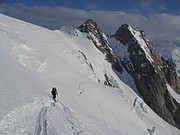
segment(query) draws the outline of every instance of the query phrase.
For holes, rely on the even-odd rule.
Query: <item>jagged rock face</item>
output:
[[[164,61],[166,60],[162,58],[162,60],[164,65],[163,68],[164,66],[163,70],[165,74],[165,76],[167,80],[170,85],[175,91],[176,93],[180,94],[180,82],[179,84],[180,80],[180,77],[176,74],[175,67],[167,62],[168,61]]]
[[[88,33],[89,34],[88,37],[100,51],[104,53],[106,56],[107,61],[111,63],[113,68],[117,71],[121,73],[122,71],[122,69],[117,59],[112,50],[109,46],[108,44],[109,44],[104,33],[101,32],[97,26],[97,24],[92,20],[90,19],[88,20],[80,26],[79,25],[79,30],[82,32]]]
[[[126,24],[123,24],[118,30],[115,34],[115,38],[124,45],[127,46],[127,51],[128,53],[122,58],[120,58],[120,61],[126,70],[133,78],[137,88],[139,92],[144,99],[145,102],[160,116],[165,120],[171,124],[179,128],[180,128],[180,106],[171,96],[168,90],[167,89],[166,83],[169,83],[171,87],[178,90],[179,88],[180,87],[176,84],[180,84],[179,78],[166,62],[162,60],[160,56],[152,45],[147,38],[144,32],[142,31],[138,31],[134,29]]]

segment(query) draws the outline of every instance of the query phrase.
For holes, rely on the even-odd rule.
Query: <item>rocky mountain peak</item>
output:
[[[80,26],[79,27],[80,31],[83,32],[89,33],[90,32],[94,33],[96,30],[96,33],[99,28],[97,26],[96,22],[94,20],[90,19],[89,19]]]
[[[174,70],[167,62],[163,60],[147,37],[145,32],[137,30],[126,24],[123,24],[116,32],[114,36],[116,40],[120,42],[118,49],[114,50],[116,52],[119,52],[120,48],[125,48],[122,46],[126,46],[125,54],[121,56],[119,60],[123,67],[132,77],[140,94],[143,98],[146,103],[160,116],[165,120],[175,126],[180,128],[180,106],[178,102],[173,99],[167,88],[167,83],[174,89],[178,91],[179,87],[180,81],[179,77],[175,74]],[[116,56],[120,54],[116,53]]]
[[[130,30],[128,29],[129,27],[130,26],[126,24],[122,24],[124,25],[120,25],[122,26],[116,31],[115,36],[116,39],[125,45],[129,43],[128,42],[132,39],[132,36]]]

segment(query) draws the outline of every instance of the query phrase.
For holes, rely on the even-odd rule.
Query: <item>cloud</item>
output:
[[[114,34],[119,27],[124,23],[126,23],[138,29],[144,30],[147,34],[150,39],[153,40],[157,38],[159,38],[168,40],[179,40],[180,42],[179,32],[180,34],[180,16],[178,15],[164,14],[152,14],[151,16],[147,17],[137,13],[126,12],[116,11],[92,10],[88,11],[75,9],[65,7],[53,6],[55,7],[40,6],[28,7],[24,5],[21,4],[15,7],[8,6],[3,4],[0,4],[0,13],[1,13],[32,23],[38,25],[51,29],[59,29],[61,26],[68,25],[75,27],[79,26],[88,19],[93,19],[98,25],[103,32],[110,34]]]

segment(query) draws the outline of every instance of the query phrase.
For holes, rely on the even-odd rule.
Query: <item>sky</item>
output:
[[[18,4],[23,4],[29,7],[30,6],[61,6],[78,9],[89,10],[104,10],[123,11],[130,11],[139,12],[143,14],[145,14],[159,12],[161,13],[164,12],[175,14],[178,14],[179,13],[180,0],[1,0],[1,3],[7,4],[8,5],[15,6]]]
[[[143,30],[146,32],[150,39],[160,38],[167,39],[167,38],[180,41],[180,35],[179,37],[180,29],[180,0],[0,0],[0,13],[23,20],[37,25],[45,27],[52,30],[59,29],[61,26],[68,25],[75,27],[79,26],[88,19],[93,19],[104,33],[112,34],[124,23],[128,24],[135,28]]]

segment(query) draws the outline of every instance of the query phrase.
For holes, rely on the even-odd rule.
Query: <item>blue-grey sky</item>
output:
[[[45,27],[51,29],[58,29],[64,25],[70,25],[74,27],[78,27],[80,25],[85,21],[90,18],[96,21],[96,22],[101,29],[103,31],[111,34],[115,32],[122,23],[127,23],[138,29],[143,29],[151,39],[158,38],[162,38],[166,39],[169,38],[175,40],[180,40],[180,35],[179,37],[180,29],[180,0],[0,0],[0,13],[20,19],[31,23]]]
[[[15,6],[18,4],[23,4],[29,7],[36,6],[61,6],[78,9],[89,10],[93,10],[91,9],[98,10],[104,10],[123,11],[134,11],[147,15],[153,13],[165,13],[176,14],[180,14],[179,8],[180,4],[180,0],[0,0],[1,5],[3,3],[11,6]]]
[[[145,15],[153,13],[165,13],[178,14],[180,13],[179,8],[180,4],[180,0],[0,0],[1,5],[3,3],[11,6],[15,6],[18,4],[23,4],[29,7],[30,6],[61,6],[78,9],[89,10],[93,10],[91,9],[98,10],[104,10],[123,11],[135,11]]]

